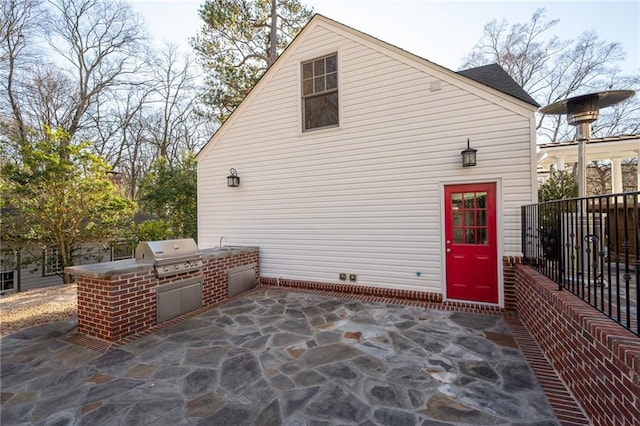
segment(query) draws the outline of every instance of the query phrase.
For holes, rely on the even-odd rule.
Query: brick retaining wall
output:
[[[516,304],[515,273],[517,265],[522,264],[522,257],[516,256],[503,256],[503,269],[504,309],[511,311],[515,311],[517,307]]]
[[[443,297],[441,293],[426,292],[369,286],[360,284],[340,283],[319,282],[298,280],[294,280],[283,278],[278,279],[267,277],[261,277],[261,284],[267,286],[315,290],[344,294],[380,297],[410,301],[415,301],[435,303],[442,303]],[[522,264],[522,258],[517,256],[503,256],[503,263],[504,291],[504,310],[515,311],[516,307],[515,282],[515,272],[517,264]],[[448,302],[449,304],[476,306],[473,302]]]
[[[439,293],[426,292],[388,288],[342,283],[319,282],[311,281],[295,280],[283,278],[277,279],[278,278],[261,277],[260,281],[263,286],[285,287],[323,291],[335,293],[389,298],[410,301],[416,301],[442,303],[442,295]]]
[[[558,290],[557,284],[526,265],[517,265],[515,270],[516,298],[518,316],[536,340],[547,357],[595,425],[640,425],[640,338],[622,327],[569,292]]]

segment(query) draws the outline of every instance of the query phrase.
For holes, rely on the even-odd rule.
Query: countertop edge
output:
[[[150,271],[154,269],[154,265],[151,263],[140,262],[135,259],[125,259],[123,260],[71,266],[65,268],[65,273],[71,274],[84,277],[100,279],[132,273],[142,273]],[[259,250],[259,247],[251,246],[228,246],[222,249],[218,247],[201,249],[199,253],[203,260],[220,257],[233,256],[245,252],[254,252]]]
[[[65,268],[65,272],[79,276],[93,278],[107,278],[130,273],[147,272],[153,270],[154,266],[150,263],[146,263],[138,262],[134,259],[126,259],[117,261],[71,266]]]

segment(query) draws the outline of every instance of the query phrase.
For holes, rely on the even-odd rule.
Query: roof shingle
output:
[[[490,87],[521,100],[536,107],[541,107],[519,84],[515,82],[503,68],[497,63],[491,64],[456,72],[463,76]]]

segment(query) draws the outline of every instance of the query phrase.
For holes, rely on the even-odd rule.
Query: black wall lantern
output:
[[[237,172],[236,169],[232,168],[230,170],[230,174],[227,178],[227,183],[228,187],[238,187],[240,183],[240,177],[237,176]]]
[[[476,164],[476,156],[477,150],[472,148],[470,148],[470,142],[468,138],[467,143],[467,148],[461,152],[462,159],[462,163],[463,167],[468,167],[477,165]]]

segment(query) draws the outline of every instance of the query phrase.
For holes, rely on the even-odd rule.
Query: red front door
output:
[[[445,186],[445,238],[446,286],[447,298],[479,302],[498,303],[498,284],[495,187],[494,182],[473,184],[451,185]]]

